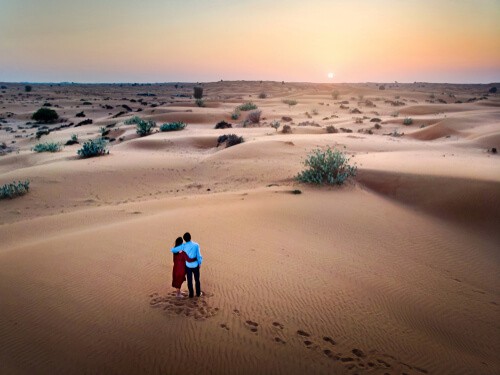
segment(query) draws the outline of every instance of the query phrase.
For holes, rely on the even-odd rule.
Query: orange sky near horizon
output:
[[[79,3],[60,0],[0,0],[0,81],[150,82],[234,80],[232,79],[328,82],[327,73],[334,72],[333,82],[408,82],[419,81],[442,82],[500,82],[500,1],[492,0],[391,0],[329,0],[304,1],[224,0],[147,0],[140,2],[129,0],[89,0]]]

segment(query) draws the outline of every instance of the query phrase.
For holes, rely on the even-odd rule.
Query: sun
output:
[[[334,75],[334,73],[330,72],[327,74],[327,76],[329,79],[333,79]]]

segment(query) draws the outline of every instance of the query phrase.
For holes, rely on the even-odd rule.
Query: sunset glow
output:
[[[315,82],[332,81],[328,69],[335,66],[334,82],[382,81],[491,82],[500,79],[500,3],[494,0],[390,1],[342,1],[320,0],[308,2],[298,1],[247,1],[221,0],[205,1],[191,0],[175,1],[153,0],[142,2],[123,0],[72,2],[60,0],[0,0],[0,48],[2,55],[0,62],[0,81],[77,81],[82,82],[121,81],[154,82],[177,81],[213,81],[224,79],[307,81]]]

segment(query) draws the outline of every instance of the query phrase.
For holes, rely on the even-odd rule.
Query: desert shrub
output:
[[[281,101],[284,102],[282,103],[289,105],[290,107],[298,104],[299,103],[295,100],[291,99],[285,99]]]
[[[75,134],[72,134],[70,140],[68,140],[65,144],[65,145],[69,145],[78,144],[79,143],[78,138],[79,137]]]
[[[41,130],[37,130],[36,134],[36,138],[39,139],[44,135],[46,135],[50,134],[50,130],[48,129],[39,129]]]
[[[218,142],[217,147],[221,146],[220,145],[224,144],[227,146],[225,147],[229,147],[239,144],[243,142],[243,137],[240,137],[235,134],[226,134],[218,137],[217,142]]]
[[[271,122],[270,126],[275,129],[276,132],[280,126],[280,122],[276,120],[275,120]]]
[[[342,185],[347,179],[356,175],[357,167],[349,165],[349,158],[343,153],[337,150],[333,150],[328,147],[325,151],[318,149],[312,151],[307,157],[304,164],[307,168],[298,174],[296,178],[298,181],[306,183],[321,184]]]
[[[251,123],[253,123],[255,124],[260,122],[261,115],[262,111],[260,110],[254,110],[248,114],[247,120]]]
[[[110,152],[106,150],[107,141],[101,138],[94,140],[89,140],[85,142],[82,146],[82,148],[77,151],[78,155],[84,158],[94,157],[104,155]]]
[[[247,102],[247,103],[242,104],[236,108],[239,110],[242,111],[248,111],[255,110],[258,108],[255,104],[251,102]]]
[[[91,105],[92,105],[92,103],[88,101],[85,101],[81,104],[84,105],[88,105],[86,106]]]
[[[137,124],[142,121],[140,117],[136,116],[133,117],[124,121],[124,124],[128,125]]]
[[[298,189],[294,189],[296,190],[292,190],[291,193],[295,195],[303,194],[302,193],[302,191]]]
[[[56,152],[60,151],[62,147],[59,143],[53,142],[48,142],[44,143],[40,143],[36,145],[33,147],[33,151],[38,153],[43,152]]]
[[[234,120],[240,119],[239,118],[241,114],[240,110],[237,108],[236,108],[231,115],[231,119]]]
[[[101,137],[107,136],[110,132],[110,130],[105,127],[101,127],[99,130],[99,131],[101,135]]]
[[[370,122],[381,122],[381,119],[379,118],[374,118],[370,119]]]
[[[203,87],[199,86],[195,86],[193,89],[193,97],[196,99],[202,99],[203,95]]]
[[[182,122],[172,122],[170,123],[165,123],[160,126],[160,131],[162,132],[175,131],[184,129],[184,128],[188,125]]]
[[[332,93],[332,97],[335,101],[336,100],[338,99],[340,94],[338,90],[334,90]]]
[[[378,123],[377,122],[374,126],[375,129],[380,129],[383,127]]]
[[[335,126],[331,125],[327,126],[326,129],[327,133],[338,133],[338,129],[335,128]]]
[[[491,93],[497,93],[497,87],[491,87],[488,92]]]
[[[380,85],[379,88],[379,90],[385,90],[385,85]]]
[[[413,123],[413,119],[409,117],[407,117],[403,120],[403,124],[407,126],[411,125]]]
[[[25,92],[31,92],[32,90],[32,86],[28,85],[26,85],[25,88]]]
[[[284,125],[282,128],[282,133],[284,134],[288,134],[292,133],[292,129],[290,125]]]
[[[215,129],[221,129],[232,128],[232,124],[225,121],[220,121],[215,125]]]
[[[267,98],[267,94],[265,92],[261,92],[260,94],[259,92],[258,98],[261,99],[265,99]]]
[[[59,116],[56,111],[46,107],[43,107],[39,109],[32,115],[32,119],[36,121],[48,123],[48,122],[52,122],[58,119],[60,117]]]
[[[31,181],[27,180],[23,182],[21,182],[21,181],[9,183],[4,185],[0,187],[0,199],[11,199],[15,197],[21,196],[25,194],[29,191],[29,186],[30,182]]]
[[[141,119],[140,121],[136,123],[136,133],[140,136],[142,137],[151,134],[152,131],[155,126],[156,128],[156,124],[154,121],[150,120],[143,120]]]
[[[75,113],[75,117],[86,117],[85,113],[83,112],[85,111],[82,111],[80,112],[76,114]]]
[[[75,127],[78,127],[84,125],[88,125],[93,123],[93,120],[91,119],[88,119],[84,120],[75,125]]]
[[[199,107],[205,107],[205,103],[203,99],[200,98],[195,100],[195,104]]]

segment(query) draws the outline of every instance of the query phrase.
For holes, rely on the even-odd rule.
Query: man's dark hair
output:
[[[186,232],[183,236],[184,241],[188,242],[191,241],[191,236],[189,232]]]

